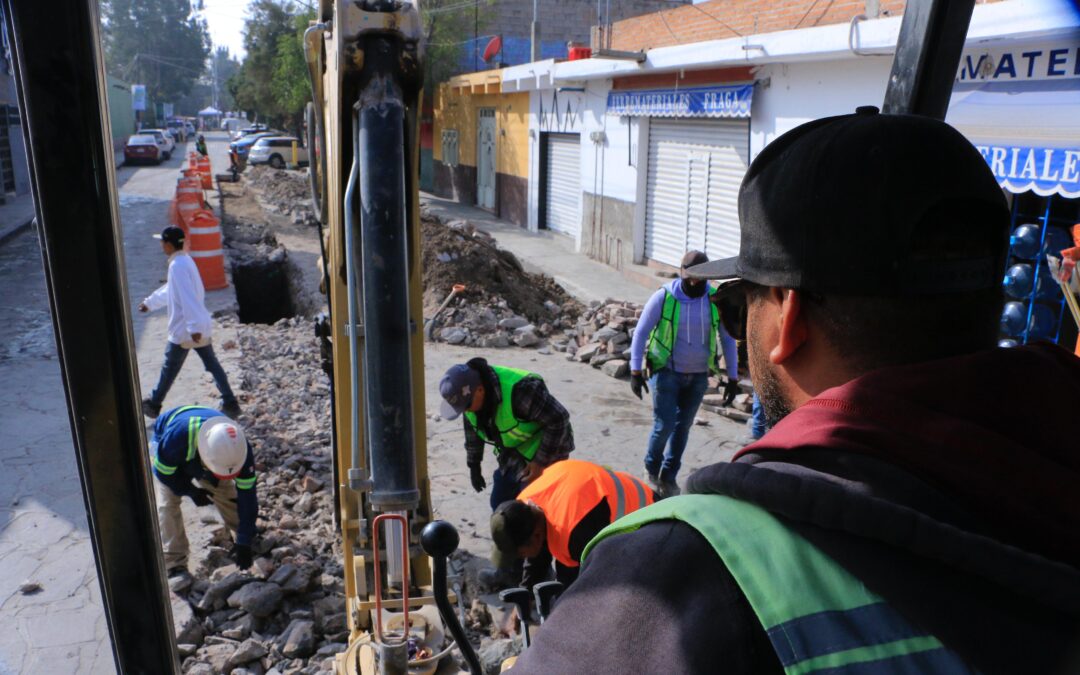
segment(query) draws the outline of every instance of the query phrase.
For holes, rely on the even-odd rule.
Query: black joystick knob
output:
[[[458,533],[452,524],[446,521],[438,520],[430,523],[423,528],[421,535],[421,545],[426,554],[434,558],[447,558],[457,549],[460,539]]]

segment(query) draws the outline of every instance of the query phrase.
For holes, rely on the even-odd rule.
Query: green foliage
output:
[[[240,109],[252,111],[271,124],[299,129],[305,103],[311,98],[302,46],[302,34],[315,14],[313,10],[299,11],[298,6],[287,0],[255,0],[249,7],[244,33],[244,42],[247,55],[238,72],[230,80],[227,87]]]
[[[304,107],[311,98],[311,90],[306,62],[303,50],[303,34],[316,15],[313,9],[295,17],[293,32],[279,36],[274,62],[274,77],[271,88],[276,103],[282,112],[289,117],[293,130],[299,133],[301,126],[301,120]]]
[[[422,13],[425,41],[425,91],[430,94],[441,83],[462,72],[461,61],[468,49],[474,34],[482,35],[493,16],[494,0],[478,0],[476,5],[463,6],[462,0],[428,0],[422,3]],[[480,67],[485,67],[481,60]]]
[[[203,74],[210,49],[210,42],[205,21],[194,14],[189,0],[101,0],[106,64],[109,73],[131,83],[146,84],[151,101],[173,102],[188,93]]]

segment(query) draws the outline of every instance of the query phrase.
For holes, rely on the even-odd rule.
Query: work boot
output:
[[[674,479],[668,478],[662,469],[658,477],[659,485],[657,491],[661,498],[665,498],[679,495],[682,492],[677,483]]]
[[[219,409],[223,413],[230,418],[236,420],[242,412],[238,402],[234,399],[227,402],[223,402]]]
[[[161,404],[156,404],[149,398],[143,400],[141,405],[143,414],[150,419],[154,419],[158,417],[161,410]]]
[[[644,473],[644,478],[655,490],[659,491],[661,486],[660,479],[658,475],[649,471],[646,469]]]
[[[477,579],[479,584],[482,588],[486,588],[488,592],[496,592],[503,589],[514,587],[516,582],[511,571],[506,569],[496,568],[484,568],[478,574]]]

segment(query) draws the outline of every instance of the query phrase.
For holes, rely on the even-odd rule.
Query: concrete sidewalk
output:
[[[4,204],[0,205],[0,244],[30,225],[35,215],[35,205],[32,195],[28,193],[14,198],[8,198]]]
[[[464,205],[426,193],[421,193],[421,201],[433,214],[445,219],[462,219],[493,236],[501,247],[513,253],[529,271],[542,273],[552,277],[576,298],[584,302],[603,301],[608,298],[643,303],[668,279],[655,276],[655,271],[638,264],[628,273],[601,263],[573,250],[573,241],[567,237],[549,232],[532,233],[523,228],[499,219],[490,213],[479,208]]]

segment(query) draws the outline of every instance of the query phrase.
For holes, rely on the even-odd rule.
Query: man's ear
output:
[[[771,293],[775,294],[772,300],[780,305],[778,333],[777,343],[770,352],[769,357],[771,363],[780,364],[792,357],[805,343],[808,333],[805,316],[802,310],[802,301],[800,293],[793,289],[786,289],[772,288]]]

